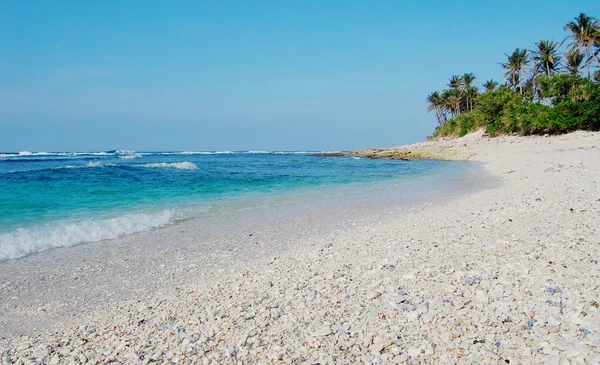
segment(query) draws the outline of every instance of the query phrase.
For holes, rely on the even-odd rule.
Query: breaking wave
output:
[[[139,166],[150,168],[173,168],[185,170],[193,170],[198,169],[197,165],[191,162],[182,162],[170,163],[163,162],[159,163],[150,163]]]
[[[21,228],[9,233],[0,234],[0,261],[22,257],[32,253],[45,251],[52,248],[65,247],[85,243],[117,238],[126,235],[162,227],[172,223],[176,220],[172,211],[166,210],[158,213],[152,214],[141,213],[128,214],[114,218],[106,219],[89,220],[77,222],[64,222],[54,223],[28,229]]]

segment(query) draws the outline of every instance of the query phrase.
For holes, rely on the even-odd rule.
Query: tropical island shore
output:
[[[83,318],[50,324],[40,330],[20,334],[0,330],[0,358],[3,363],[49,364],[92,363],[199,363],[204,364],[305,363],[314,364],[473,363],[600,364],[600,164],[600,132],[575,132],[568,135],[488,138],[477,132],[458,139],[439,140],[390,149],[361,151],[352,155],[374,157],[423,157],[480,161],[496,183],[473,193],[418,207],[392,215],[359,217],[351,223],[333,227],[326,234],[292,239],[283,252],[265,252],[253,261],[238,260],[225,270],[212,267],[197,268],[170,292],[143,292],[135,300],[117,301],[99,311],[88,307]],[[18,299],[24,290],[8,282],[0,283],[4,295],[0,325],[8,330],[11,316],[36,315],[35,305]],[[182,276],[186,269],[166,266],[164,277]],[[47,288],[63,279],[60,274],[43,277]],[[127,263],[120,262],[112,269],[127,273]],[[160,270],[149,261],[147,271]],[[241,245],[241,236],[231,243]],[[76,276],[85,281],[84,272]],[[51,306],[39,310],[51,312]],[[287,229],[295,229],[292,221]],[[97,271],[93,275],[109,275]]]

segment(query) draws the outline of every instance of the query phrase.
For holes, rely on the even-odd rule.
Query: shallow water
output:
[[[390,220],[398,223],[400,228],[397,240],[402,241],[401,226],[407,215],[450,200],[454,198],[495,184],[476,163],[455,162],[328,159],[306,156],[306,164],[322,164],[355,163],[359,171],[363,162],[371,169],[377,169],[379,164],[397,172],[421,170],[421,174],[399,174],[384,178],[298,187],[271,192],[240,195],[239,199],[224,199],[205,213],[176,221],[163,227],[120,236],[116,238],[54,249],[0,262],[0,287],[5,295],[0,298],[0,307],[10,309],[7,316],[0,316],[0,324],[6,335],[17,335],[79,323],[96,311],[102,311],[117,303],[130,300],[146,300],[162,293],[175,293],[183,288],[202,288],[228,272],[240,270],[245,263],[269,261],[301,247],[326,244],[329,238],[349,231],[366,230],[376,233],[380,224]]]
[[[315,204],[340,205],[350,201],[355,205],[363,202],[409,200],[453,191],[447,182],[465,175],[474,166],[458,162],[374,160],[349,157],[345,158],[317,157],[307,152],[271,152],[257,151],[235,152],[155,152],[108,151],[76,153],[66,152],[0,153],[0,260],[13,259],[49,249],[105,240],[164,227],[182,221],[231,212],[269,208],[294,202],[288,209],[314,209]]]

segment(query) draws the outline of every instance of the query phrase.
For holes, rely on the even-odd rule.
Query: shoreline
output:
[[[488,140],[476,134],[453,140],[428,142],[396,148],[391,151],[436,151],[456,153],[449,157],[484,162],[483,169],[502,183],[465,195],[405,211],[342,222],[324,235],[297,234],[289,250],[235,265],[187,280],[186,286],[163,294],[148,292],[147,300],[126,302],[88,319],[83,327],[27,337],[0,339],[0,357],[3,361],[35,357],[50,363],[76,363],[89,360],[143,363],[151,360],[208,363],[264,362],[287,363],[305,360],[327,364],[332,363],[475,362],[544,363],[570,361],[593,363],[600,359],[600,311],[597,306],[600,283],[599,250],[600,196],[591,196],[600,190],[600,133],[580,132],[552,137],[499,137]],[[167,276],[180,273],[175,267]]]
[[[8,283],[4,287],[6,295],[0,298],[0,307],[7,308],[7,316],[0,315],[1,338],[54,330],[81,322],[89,315],[110,308],[110,303],[135,300],[155,292],[170,292],[175,287],[183,287],[216,275],[212,272],[245,265],[245,260],[258,261],[268,259],[295,248],[299,244],[342,227],[392,215],[400,209],[407,211],[425,204],[429,205],[439,200],[481,189],[481,185],[488,184],[486,176],[473,180],[473,175],[481,166],[454,164],[432,169],[433,176],[445,177],[448,182],[436,182],[430,176],[417,176],[406,179],[395,179],[379,182],[375,181],[322,187],[318,190],[297,190],[263,200],[223,206],[206,215],[185,219],[157,229],[139,232],[114,239],[90,242],[38,252],[19,258],[0,262],[0,283]],[[462,186],[459,190],[452,188],[451,181],[457,181]],[[426,191],[422,186],[429,186],[432,191]],[[61,321],[60,326],[52,323],[56,321]]]

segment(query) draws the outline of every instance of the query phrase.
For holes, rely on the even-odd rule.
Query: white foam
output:
[[[314,153],[315,152],[301,151],[276,151],[278,152],[274,152],[274,154],[279,155],[302,155]]]
[[[173,212],[168,210],[153,214],[140,213],[123,215],[115,218],[74,222],[66,222],[49,224],[41,227],[26,229],[21,228],[9,233],[0,234],[0,261],[22,257],[31,253],[44,251],[52,248],[73,246],[79,244],[117,238],[121,236],[149,230],[155,228],[163,227],[171,223],[175,220]]]
[[[87,164],[83,165],[67,165],[63,167],[57,167],[52,169],[60,169],[67,168],[65,169],[84,168],[98,168],[116,166],[115,164],[109,163],[105,163],[93,161],[94,162],[88,162]]]
[[[139,154],[130,154],[128,155],[121,155],[120,154],[119,159],[135,159],[143,156]]]
[[[29,151],[21,151],[17,154],[20,156],[30,156],[33,154]]]
[[[251,151],[247,151],[243,153],[252,154],[268,154],[271,152],[267,151],[263,151],[257,150],[259,151],[249,150]]]
[[[110,155],[106,152],[75,152],[77,153],[73,153],[77,156],[81,155],[86,156],[84,155],[101,156],[106,156]]]
[[[142,165],[141,164],[142,167],[153,168],[173,168],[185,170],[194,170],[199,168],[193,163],[191,162],[186,162],[168,163],[162,162],[160,163],[150,163]]]
[[[189,155],[210,155],[215,154],[215,152],[205,151],[186,151],[182,152],[176,152],[171,154]]]
[[[90,162],[86,164],[85,167],[90,167],[92,168],[96,167],[100,167],[115,166],[115,165],[110,163],[94,162]]]

